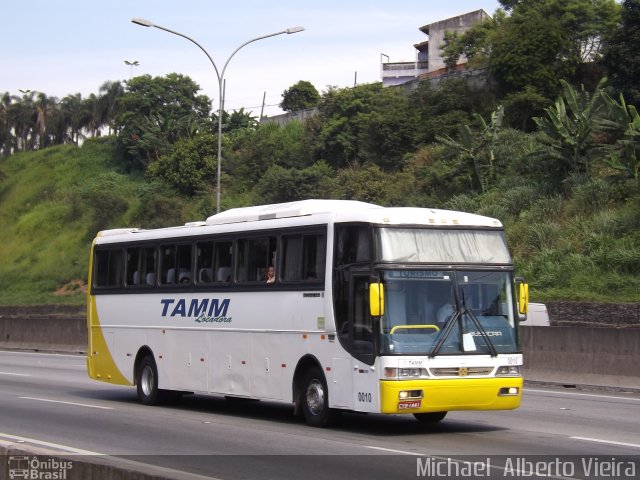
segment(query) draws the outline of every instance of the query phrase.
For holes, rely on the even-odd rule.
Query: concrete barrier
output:
[[[86,311],[84,307],[55,306],[23,307],[0,307],[0,349],[13,349],[75,353],[85,353],[87,342]]]
[[[632,389],[640,389],[640,372],[638,368],[638,360],[640,356],[640,329],[632,328],[621,329],[585,327],[521,327],[520,332],[524,356],[524,375],[526,380],[573,385],[586,385]]]
[[[524,356],[524,374],[526,380],[571,385],[586,385],[634,389],[640,389],[640,369],[636,366],[640,355],[640,328],[627,328],[607,328],[576,326],[520,327],[520,333]],[[0,306],[0,348],[75,353],[86,353],[87,331],[84,307],[52,306],[11,308]]]

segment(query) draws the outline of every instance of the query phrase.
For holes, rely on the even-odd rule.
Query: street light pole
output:
[[[154,27],[182,37],[193,43],[203,51],[211,63],[216,73],[218,81],[219,100],[218,117],[218,137],[217,160],[216,206],[216,213],[220,213],[221,181],[221,166],[222,158],[221,154],[222,144],[222,121],[224,101],[224,75],[227,67],[230,61],[238,51],[247,45],[254,42],[271,37],[283,34],[291,34],[303,31],[305,27],[292,27],[285,30],[257,37],[247,41],[236,48],[226,60],[220,72],[212,58],[202,45],[188,36],[184,34],[156,24],[148,20],[136,17],[131,20],[135,24],[147,27]]]
[[[133,66],[139,66],[139,61],[135,60],[134,61],[124,60],[124,63],[129,66],[130,66],[130,80],[132,77]]]

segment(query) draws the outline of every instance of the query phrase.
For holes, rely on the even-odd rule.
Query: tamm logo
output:
[[[231,323],[232,318],[227,316],[230,304],[230,299],[219,299],[215,298],[209,299],[192,299],[190,300],[168,298],[159,300],[163,306],[161,317],[174,317],[193,318],[196,323]]]

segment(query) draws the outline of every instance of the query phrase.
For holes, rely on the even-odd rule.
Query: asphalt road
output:
[[[106,455],[124,458],[134,462],[156,465],[179,472],[225,479],[254,478],[326,478],[372,479],[415,478],[437,464],[431,462],[488,462],[492,465],[492,478],[505,478],[505,467],[520,458],[550,462],[557,458],[568,462],[575,456],[589,456],[602,463],[614,458],[619,467],[629,467],[628,461],[635,461],[636,471],[640,464],[640,393],[589,391],[536,387],[525,388],[522,406],[519,410],[499,412],[451,412],[443,422],[434,426],[422,425],[410,416],[345,414],[340,425],[331,429],[313,429],[292,414],[292,406],[265,402],[230,402],[222,398],[197,395],[184,397],[178,404],[164,407],[147,407],[137,403],[134,388],[114,386],[90,380],[86,374],[84,357],[79,356],[0,351],[0,441],[51,448],[73,454]],[[548,478],[602,478],[563,471],[556,468]],[[617,478],[630,478],[626,469]],[[442,467],[436,474],[448,473]]]

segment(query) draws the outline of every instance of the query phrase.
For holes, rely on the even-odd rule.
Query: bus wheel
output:
[[[416,419],[422,423],[435,423],[439,422],[444,419],[447,414],[446,410],[445,412],[441,412],[419,413],[415,413],[413,414]]]
[[[164,399],[163,391],[158,389],[158,375],[155,360],[150,356],[145,356],[141,361],[137,371],[137,376],[136,380],[137,388],[137,396],[139,401],[146,405],[156,405],[161,403]]]
[[[336,413],[329,409],[328,398],[328,390],[325,377],[321,369],[317,367],[312,367],[306,373],[304,377],[303,388],[301,394],[302,408],[303,414],[308,425],[315,427],[324,427],[329,425],[336,418]]]

